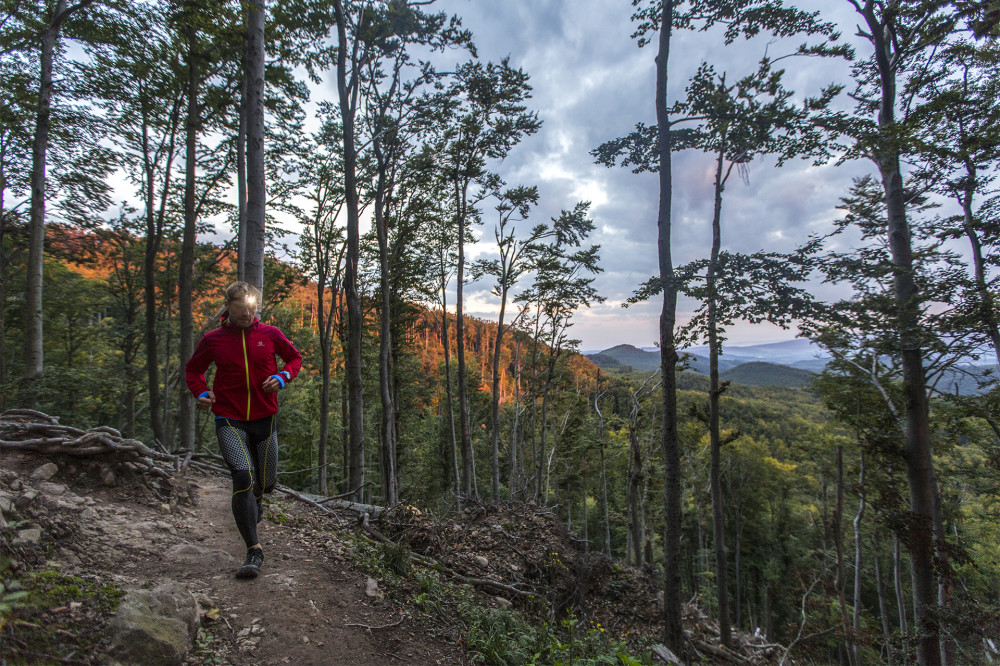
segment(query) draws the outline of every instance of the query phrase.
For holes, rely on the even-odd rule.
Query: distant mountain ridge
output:
[[[798,339],[790,341],[749,346],[729,347],[719,359],[720,376],[725,380],[746,385],[800,387],[810,384],[815,372],[821,372],[827,361],[820,348],[807,340]],[[651,372],[660,367],[660,351],[641,349],[625,343],[596,353],[586,353],[587,358],[603,370]],[[708,347],[702,346],[680,350],[682,369],[703,375],[709,373]]]

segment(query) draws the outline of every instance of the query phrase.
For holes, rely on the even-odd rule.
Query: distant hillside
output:
[[[651,352],[642,350],[631,345],[626,344],[613,347],[596,354],[591,354],[586,357],[601,369],[617,369],[621,366],[626,365],[638,371],[649,371],[657,369],[660,364],[660,352]]]
[[[754,386],[780,386],[796,388],[807,386],[812,382],[815,376],[812,372],[792,367],[765,362],[748,362],[720,373],[721,379],[735,383]]]
[[[623,370],[626,365],[637,371],[651,371],[660,367],[660,351],[649,351],[637,348],[631,345],[624,344],[596,353],[586,355],[589,360],[604,370]],[[683,369],[692,372],[702,374],[709,374],[709,359],[705,356],[684,350],[680,352]],[[746,363],[748,359],[740,358],[731,358],[725,353],[719,360],[720,372],[737,367],[741,364]]]
[[[821,367],[829,357],[827,352],[822,348],[808,340],[800,338],[781,342],[752,345],[724,345],[724,357],[741,362],[762,361],[798,367],[807,367],[812,370],[817,364]],[[707,356],[708,351],[706,346],[697,346],[685,351]]]

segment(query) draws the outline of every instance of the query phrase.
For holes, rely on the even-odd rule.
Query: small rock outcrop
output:
[[[117,615],[111,626],[112,640],[109,652],[113,658],[124,664],[138,664],[158,666],[173,666],[184,662],[200,623],[199,606],[194,596],[180,584],[168,581],[152,590],[139,589],[130,591],[119,606]]]

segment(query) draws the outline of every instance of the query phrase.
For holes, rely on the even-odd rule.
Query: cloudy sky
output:
[[[599,350],[623,343],[649,348],[658,340],[659,301],[623,309],[621,305],[637,285],[656,273],[656,211],[658,192],[656,174],[633,174],[630,170],[596,165],[589,153],[601,143],[630,132],[637,122],[656,123],[653,98],[655,45],[639,49],[630,37],[634,29],[630,0],[439,0],[433,8],[459,15],[474,35],[481,60],[498,61],[508,55],[513,65],[529,73],[534,90],[531,105],[543,122],[543,129],[520,144],[498,169],[509,185],[538,185],[541,202],[529,224],[549,219],[583,199],[592,202],[591,213],[598,230],[591,240],[600,245],[603,271],[595,283],[606,301],[576,315],[571,332],[585,350]],[[748,185],[732,177],[725,194],[723,214],[723,246],[733,251],[790,250],[814,232],[824,231],[837,213],[835,206],[854,176],[870,170],[869,164],[818,167],[796,162],[779,169],[765,159],[750,164]],[[714,169],[711,158],[688,151],[674,157],[674,265],[708,255]],[[725,46],[716,34],[679,33],[671,46],[669,98],[676,100],[701,61],[708,60],[732,79],[753,71],[765,51],[772,56],[790,52],[801,39],[789,43],[758,41]],[[792,59],[784,62],[789,72],[788,85],[803,96],[815,95],[829,81],[846,81],[846,66],[815,60]],[[736,345],[794,338],[794,333],[769,326],[740,325],[731,330],[729,340]],[[823,9],[825,18],[839,22],[846,37],[855,32],[855,17],[847,2],[824,3],[812,0],[799,3],[802,8]],[[486,283],[467,287],[467,312],[492,320],[497,308]],[[678,315],[683,318],[694,306],[682,300]],[[477,251],[486,251],[488,243],[483,242]]]

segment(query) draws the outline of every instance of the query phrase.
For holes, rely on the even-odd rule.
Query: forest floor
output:
[[[662,574],[649,567],[631,568],[586,548],[587,540],[568,530],[553,511],[527,503],[467,503],[458,515],[444,518],[403,505],[388,511],[320,508],[289,493],[274,493],[265,499],[265,516],[257,531],[266,557],[259,578],[241,581],[233,576],[246,554],[232,516],[230,476],[192,463],[183,473],[169,472],[168,455],[155,468],[111,451],[93,457],[82,452],[100,438],[119,447],[128,442],[99,429],[83,432],[55,425],[22,423],[23,419],[0,423],[7,447],[0,447],[0,666],[10,663],[108,664],[109,627],[124,591],[175,581],[193,594],[200,607],[201,625],[186,664],[364,664],[573,663],[590,654],[588,663],[610,663],[628,652],[651,664],[662,623]],[[751,636],[739,636],[736,652],[718,646],[718,629],[693,602],[683,608],[689,663],[775,664],[781,648]],[[31,604],[4,603],[13,583],[29,589]],[[28,438],[73,430],[71,440]],[[43,448],[57,442],[46,454],[9,442],[13,439]]]
[[[246,555],[230,509],[231,481],[223,475],[193,473],[188,475],[189,488],[197,498],[195,505],[179,507],[171,514],[135,479],[123,479],[116,487],[106,487],[79,462],[30,453],[0,452],[0,464],[9,486],[15,477],[25,480],[42,464],[55,460],[61,471],[49,482],[65,486],[68,493],[91,499],[96,518],[87,524],[73,524],[49,510],[51,522],[32,514],[44,531],[61,535],[50,541],[43,537],[40,548],[21,547],[15,567],[23,572],[45,568],[105,585],[127,588],[151,587],[168,579],[179,582],[199,598],[204,614],[196,650],[189,656],[188,663],[248,664],[459,664],[465,661],[463,647],[373,587],[339,538],[296,524],[295,508],[284,500],[270,503],[258,532],[266,556],[259,579],[239,580],[233,576]],[[70,605],[69,599],[55,604],[48,617],[37,618],[69,634],[106,625],[109,619],[89,604]],[[35,645],[16,646],[16,634],[5,633],[0,639],[13,641],[2,651],[10,655],[16,648],[24,661],[65,661],[58,645],[45,648],[54,652],[33,652]],[[107,645],[98,640],[93,654],[69,656],[68,663],[105,663]]]

